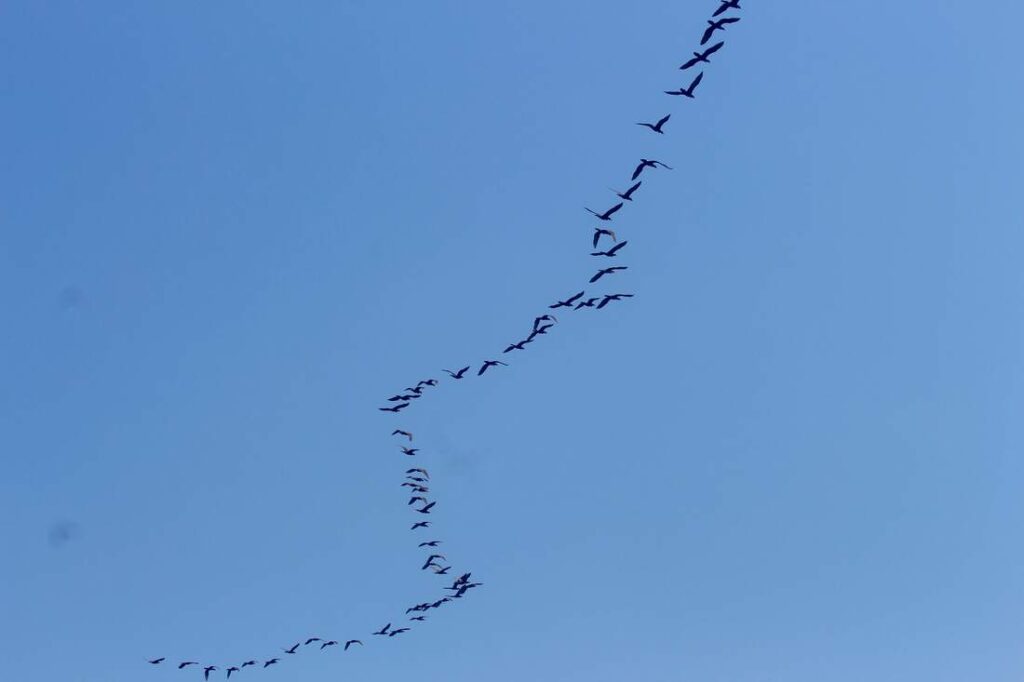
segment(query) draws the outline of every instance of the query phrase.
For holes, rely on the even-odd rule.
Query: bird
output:
[[[480,376],[490,367],[498,365],[509,366],[505,363],[500,361],[492,360],[486,360],[483,364],[476,375]]]
[[[548,323],[547,325],[543,325],[533,330],[529,336],[527,340],[531,341],[538,335],[547,334],[548,330],[554,325]]]
[[[420,468],[412,468],[407,470],[406,469],[406,474],[417,473],[421,473],[425,476],[430,477],[426,469]]]
[[[398,394],[387,399],[389,402],[408,401],[406,400],[416,399],[422,396],[415,394]]]
[[[397,429],[392,432],[391,436],[397,435],[401,435],[407,437],[411,442],[413,439],[413,434],[409,432],[399,429]]]
[[[450,566],[440,567],[434,564],[434,570],[435,574],[440,575],[446,575],[450,569]]]
[[[272,658],[267,661],[263,664],[263,668],[265,668],[271,665],[276,664],[279,662],[279,658]]]
[[[671,114],[665,116],[659,120],[654,124],[643,122],[637,123],[636,125],[647,127],[656,133],[663,134],[662,126],[671,118]]]
[[[438,564],[434,563],[433,562],[432,560],[428,560],[421,568],[421,570],[425,570],[430,567],[440,568],[442,567]]]
[[[149,664],[156,665],[164,661],[166,657],[160,657],[160,658],[149,660],[148,661]]]
[[[655,160],[642,159],[632,174],[631,180],[636,180],[643,170],[648,167],[653,168],[662,167],[671,170],[673,169],[662,162]],[[594,245],[596,248],[596,240]]]
[[[632,201],[632,194],[641,186],[642,182],[638,181],[623,193],[620,193],[613,189],[611,190],[620,198],[626,201]]]
[[[602,228],[595,228],[595,232],[593,236],[592,244],[593,248],[597,248],[598,243],[602,235],[606,235],[610,236],[613,242],[617,241],[616,235],[614,231]]]
[[[240,668],[233,666],[232,666],[227,669],[227,678],[229,679],[232,673],[235,672],[239,672]]]
[[[431,554],[427,560],[429,564],[429,562],[433,562],[434,559],[445,559],[446,561],[446,556],[442,554]]]
[[[359,640],[354,639],[354,640],[347,640],[344,646],[344,650],[347,651],[350,646],[354,644],[358,644],[362,646],[363,642]]]
[[[623,298],[633,297],[633,294],[613,294],[611,295],[606,295],[602,301],[596,307],[600,309],[606,306],[609,302],[621,300]]]
[[[377,631],[371,634],[375,635],[387,635],[388,633],[389,628],[391,627],[391,623],[390,622],[387,624],[382,628],[378,631]]]
[[[599,213],[589,208],[585,207],[586,210],[596,216],[599,220],[606,221],[610,221],[612,215],[622,208],[623,204],[624,203],[620,202],[602,213]]]
[[[741,18],[735,17],[727,17],[716,21],[712,20],[706,21],[709,25],[702,36],[700,43],[702,45],[706,44],[716,30],[725,30],[726,25],[733,23],[739,22]]]
[[[207,680],[209,679],[209,673],[219,669],[215,666],[208,666],[204,668],[204,679]]]
[[[409,628],[399,628],[397,629],[392,631],[388,633],[388,636],[391,637],[409,631]]]
[[[718,16],[731,9],[739,10],[742,9],[739,3],[741,0],[721,0],[721,6],[712,14],[712,18]]]
[[[310,637],[312,638],[308,638],[303,645],[307,646],[314,642],[321,641],[322,641],[321,638],[317,637]]]
[[[426,620],[426,616],[416,616],[410,618],[410,621],[417,621],[422,622]]]
[[[421,380],[417,383],[417,387],[426,386],[430,386],[432,387],[437,385],[438,381],[435,379],[429,379],[425,380]]]
[[[436,502],[431,502],[422,508],[414,510],[422,514],[430,514],[430,509],[436,505]]]
[[[533,329],[537,328],[541,322],[545,321],[549,321],[557,323],[557,318],[553,315],[545,314],[540,316],[536,317],[533,323]]]
[[[694,92],[696,87],[697,87],[703,78],[704,72],[700,72],[693,80],[688,87],[684,89],[682,88],[676,91],[663,91],[667,94],[677,96],[681,95],[692,99],[695,98]]]
[[[431,541],[419,543],[418,547],[422,548],[425,547],[437,547],[442,542],[439,540],[433,540]]]
[[[320,647],[320,651],[329,646],[334,646],[338,644],[338,642],[334,640],[330,640],[323,642]]]
[[[282,648],[282,652],[283,651],[288,654],[295,654],[297,649],[300,645],[300,643],[297,643],[290,648],[291,649]]]
[[[418,501],[421,501],[425,503],[429,501],[425,498],[421,496],[415,496],[411,498],[407,504],[407,506],[411,506],[413,504]]]
[[[610,249],[605,251],[601,251],[593,252],[589,255],[598,256],[615,257],[617,252],[627,244],[628,244],[628,240],[624,240],[623,242],[618,243]]]
[[[401,448],[403,454],[410,456],[415,456],[415,453],[420,450],[417,448],[411,448],[403,446]]]
[[[685,70],[690,68],[699,63],[710,63],[709,57],[724,46],[724,41],[720,41],[702,52],[693,52],[694,57],[679,67],[680,70]]]
[[[601,298],[599,297],[592,297],[580,302],[576,305],[575,310],[578,310],[585,307],[594,307],[595,303]]]
[[[447,369],[442,370],[449,374],[451,378],[458,380],[463,378],[465,374],[470,368],[470,366],[467,366],[455,372]]]
[[[257,664],[257,661],[254,660],[250,660],[245,662],[241,665],[241,668],[244,668],[248,666],[253,666]]]
[[[385,407],[377,408],[381,411],[385,411],[392,412],[396,413],[403,409],[407,407],[412,403],[408,402],[403,402],[405,403],[398,404],[392,407]]]
[[[181,662],[177,667],[179,670],[191,665],[198,665],[198,662],[191,661],[187,661],[185,662]]]
[[[410,528],[413,530],[423,527],[427,527],[431,526],[429,521],[423,521],[425,522],[420,522],[414,523],[412,527]]]
[[[607,274],[612,274],[618,271],[628,269],[628,266],[612,266],[614,267],[604,268],[599,270],[589,281],[591,283],[598,281],[602,277]]]
[[[525,344],[532,342],[532,339],[528,339],[519,342],[511,344],[502,352],[507,353],[513,350],[525,350]]]
[[[417,395],[421,395],[423,390],[423,386],[418,385],[414,387],[406,387],[404,390],[411,392]]]
[[[581,291],[564,301],[559,301],[555,304],[547,306],[551,309],[556,309],[562,307],[571,307],[573,303],[584,295],[585,291]],[[595,239],[595,246],[596,244],[596,237]]]

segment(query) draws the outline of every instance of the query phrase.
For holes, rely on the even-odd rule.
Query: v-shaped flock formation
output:
[[[363,646],[363,640],[343,637],[329,638],[309,636],[281,649],[281,653],[236,663],[215,665],[186,660],[173,664],[180,670],[189,669],[202,670],[205,680],[214,672],[224,671],[227,678],[248,668],[263,669],[276,666],[289,656],[312,649],[321,653],[337,649],[347,651],[356,646]],[[461,574],[435,598],[408,607],[405,611],[406,626],[394,627],[395,619],[367,635],[389,640],[410,631],[412,624],[424,622],[429,611],[457,603],[482,583],[474,581],[469,571]],[[417,516],[411,526],[413,532],[432,528],[429,516],[437,503],[429,498],[430,475],[424,466],[407,467],[401,487],[407,488],[410,496],[407,504]],[[715,34],[741,19],[735,16],[721,16],[732,10],[740,10],[740,0],[721,0],[700,39],[701,49],[678,68],[685,71],[703,63],[710,63],[710,58],[724,46],[724,40],[705,47]],[[641,187],[644,181],[639,179],[645,172],[673,168],[658,160],[641,158],[632,172],[628,189],[622,192],[613,190],[620,201],[604,211],[585,209],[603,224],[609,223]],[[600,310],[612,303],[633,297],[632,293],[602,293],[587,297],[585,289],[547,306],[551,311],[566,308],[574,312],[586,308]],[[401,413],[425,396],[426,391],[439,385],[438,379],[421,380],[386,399],[388,405],[377,408],[382,412]],[[618,241],[618,235],[611,228],[594,226],[591,257],[616,258],[629,241]],[[437,551],[442,540],[426,539],[417,543],[427,556],[420,569],[441,576],[447,576],[453,571],[447,557]],[[521,350],[549,332],[559,321],[553,313],[545,313],[536,317],[526,338],[509,344],[501,355]],[[472,364],[456,369],[443,369],[450,380],[463,380],[475,368],[474,376],[480,377],[492,368],[509,366],[505,361],[485,358],[479,365]],[[684,87],[664,92],[668,95],[693,99],[704,75],[702,70]],[[402,429],[394,429],[390,435],[404,439],[410,444],[399,446],[405,456],[418,457],[420,449],[411,446],[413,434]],[[627,270],[629,266],[600,267],[587,283],[594,284],[610,276]],[[672,114],[666,114],[656,121],[635,123],[658,134],[663,134]],[[167,658],[161,657],[147,661],[152,665],[161,665]],[[613,245],[600,251],[599,246],[606,237]]]

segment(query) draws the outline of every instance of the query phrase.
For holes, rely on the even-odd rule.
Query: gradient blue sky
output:
[[[1008,2],[747,2],[692,102],[667,97],[716,2],[694,2],[60,2],[12,0],[0,6],[0,458],[0,654],[6,680],[70,682],[202,679],[143,662],[154,655],[227,663],[268,656],[303,636],[366,637],[439,586],[421,571],[399,478],[407,463],[388,434],[395,423],[414,431],[434,480],[437,534],[452,561],[487,585],[407,635],[346,654],[305,655],[240,679],[710,681],[1019,680],[1024,668],[1024,419],[1024,246],[1020,4]],[[631,242],[608,289],[638,293],[621,306],[567,316],[555,333],[483,379],[442,385],[415,412],[396,420],[375,410],[385,396],[417,379],[501,353],[554,298],[577,291],[596,265],[587,254],[592,223],[582,206],[609,207],[640,155],[667,160],[615,222]],[[663,139],[632,124],[674,112]],[[62,520],[77,524],[70,541],[53,546],[47,532]]]

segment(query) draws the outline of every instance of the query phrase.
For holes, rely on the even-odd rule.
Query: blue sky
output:
[[[0,338],[0,650],[10,679],[56,681],[201,679],[144,661],[156,655],[224,664],[267,657],[305,636],[362,637],[441,588],[423,571],[400,481],[408,462],[388,435],[395,424],[414,431],[438,506],[432,517],[449,559],[487,584],[405,635],[350,652],[310,653],[244,679],[491,680],[1018,680],[1024,664],[1022,361],[1024,357],[1021,188],[1024,145],[1018,29],[1024,10],[1010,2],[747,3],[691,102],[660,94],[690,80],[675,68],[694,50],[715,2],[550,2],[62,3],[13,1],[0,8],[0,299],[6,323]],[[374,409],[408,383],[501,354],[554,299],[577,292],[596,267],[588,252],[593,221],[582,207],[609,207],[640,156],[663,159],[676,170],[653,172],[613,225],[630,241],[606,290],[637,293],[629,302],[563,316],[555,331],[483,378],[445,384],[399,419]],[[663,138],[633,125],[673,113]],[[52,527],[73,522],[67,542],[50,542]]]

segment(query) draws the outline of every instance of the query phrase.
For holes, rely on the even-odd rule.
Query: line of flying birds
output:
[[[213,672],[224,670],[227,678],[247,668],[264,669],[277,665],[286,658],[310,647],[322,652],[339,646],[344,652],[357,645],[364,646],[361,639],[324,639],[312,636],[280,649],[283,654],[268,658],[247,660],[236,665],[220,666],[186,660],[175,664],[179,670],[191,668],[201,670],[207,681]],[[701,49],[678,68],[685,71],[710,60],[725,44],[722,40],[704,48],[716,33],[739,21],[739,17],[721,17],[728,11],[741,9],[739,0],[719,0],[720,4],[708,21],[700,40]],[[460,575],[446,589],[448,593],[438,599],[420,603],[406,609],[405,614],[409,623],[425,621],[427,612],[462,599],[469,591],[482,585],[467,572]],[[602,223],[610,223],[641,186],[640,176],[647,170],[673,169],[660,160],[641,158],[630,176],[631,187],[622,192],[612,190],[621,201],[603,211],[584,208]],[[429,515],[437,503],[428,498],[430,475],[424,467],[407,468],[401,487],[407,488],[410,495],[407,505],[420,515]],[[576,311],[586,308],[602,309],[611,303],[634,297],[629,293],[602,294],[587,297],[584,289],[567,298],[548,305],[549,310],[566,308]],[[377,408],[384,412],[399,413],[424,396],[426,390],[439,385],[438,379],[423,379],[386,399],[389,405]],[[629,241],[618,241],[616,233],[605,227],[594,227],[591,257],[615,258]],[[417,547],[427,553],[420,570],[443,576],[448,575],[452,568],[444,554],[434,551],[443,541],[432,539],[419,542]],[[546,313],[535,317],[530,333],[525,338],[507,345],[502,354],[525,349],[526,345],[547,334],[558,321],[554,314]],[[684,87],[664,91],[666,95],[693,98],[705,74],[702,70]],[[393,622],[389,622],[369,636],[392,638],[410,631],[411,626],[393,627]],[[407,439],[410,445],[400,445],[402,455],[415,456],[421,451],[411,446],[413,433],[395,428],[390,435]],[[627,270],[629,266],[613,266],[599,269],[587,282],[594,284],[606,277]],[[641,122],[635,124],[661,135],[672,114],[667,114],[653,123]],[[467,365],[460,368],[443,370],[451,380],[463,380],[476,365]],[[502,360],[486,359],[475,370],[475,376],[482,376],[491,368],[509,365]],[[421,517],[410,526],[413,531],[430,528],[432,522]],[[604,250],[597,250],[603,237],[609,237],[614,245]],[[162,664],[167,658],[161,657],[147,661],[153,665]]]

